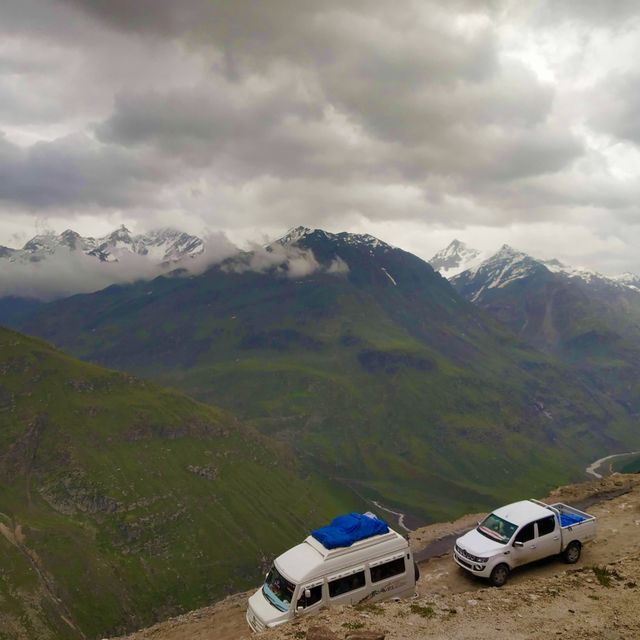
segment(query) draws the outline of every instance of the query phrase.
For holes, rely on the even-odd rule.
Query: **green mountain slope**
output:
[[[256,583],[270,558],[337,513],[361,505],[296,465],[285,445],[274,444],[220,410],[122,374],[77,361],[38,340],[0,328],[0,639],[101,637],[143,625],[176,612],[193,608]]]
[[[292,253],[265,270],[254,265],[270,256],[249,254],[192,278],[165,278],[126,287],[117,287],[47,305],[25,325],[28,331],[42,335],[81,357],[144,375],[231,410],[267,434],[286,442],[327,478],[338,479],[370,498],[425,519],[441,518],[490,506],[496,501],[538,492],[580,476],[586,463],[604,452],[636,444],[640,435],[625,409],[551,358],[529,348],[463,298],[423,260],[369,237],[300,229],[271,248],[272,258],[283,248]],[[304,277],[296,277],[291,268],[306,250],[320,267]]]

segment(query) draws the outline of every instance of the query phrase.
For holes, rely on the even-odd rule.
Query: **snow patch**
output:
[[[386,269],[387,268],[382,267],[381,269],[386,275],[393,284],[395,286],[397,286],[397,282],[396,281]]]

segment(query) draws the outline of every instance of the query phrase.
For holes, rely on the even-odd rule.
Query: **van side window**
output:
[[[530,523],[525,526],[520,530],[516,536],[515,541],[526,543],[534,538],[534,523]]]
[[[371,576],[371,581],[375,583],[401,574],[405,572],[405,561],[403,556],[401,558],[375,566],[370,568]]]
[[[329,595],[333,598],[346,593],[360,588],[365,585],[365,573],[363,571],[341,578],[332,581],[328,583],[329,589]]]
[[[304,594],[304,590],[297,603],[297,607],[302,607],[306,608],[311,606],[319,602],[322,598],[322,585],[318,585],[309,589],[310,593],[310,597],[305,599]]]
[[[537,521],[538,529],[538,537],[542,536],[547,535],[551,533],[555,530],[555,517],[552,515]]]

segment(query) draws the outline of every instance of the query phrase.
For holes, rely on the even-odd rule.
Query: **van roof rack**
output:
[[[348,554],[354,551],[368,548],[385,541],[392,540],[399,535],[391,529],[386,533],[373,536],[355,542],[347,547],[339,547],[331,549],[327,549],[324,545],[311,535],[307,537],[305,541],[317,551],[326,559],[337,557]]]

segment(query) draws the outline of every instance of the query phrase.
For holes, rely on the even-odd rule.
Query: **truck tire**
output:
[[[572,541],[566,548],[562,554],[562,557],[565,563],[570,564],[575,564],[580,559],[581,553],[581,546],[580,542],[576,541]]]
[[[492,571],[489,578],[490,584],[495,587],[502,587],[507,581],[509,576],[510,570],[509,566],[503,563],[496,566]]]
[[[420,577],[420,571],[418,566],[414,561],[414,572],[415,582],[417,583]]]

